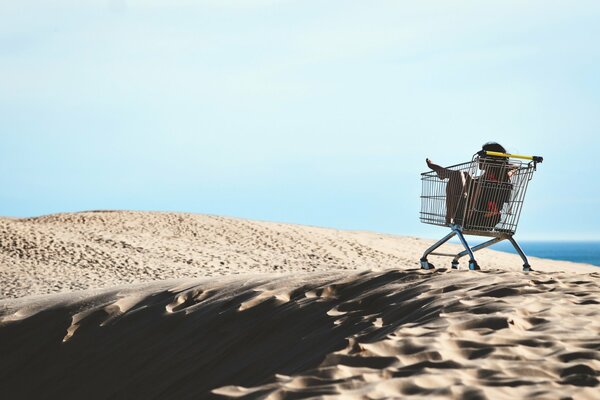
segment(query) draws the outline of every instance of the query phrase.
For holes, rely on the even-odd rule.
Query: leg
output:
[[[454,171],[450,170],[447,174],[448,178],[448,182],[446,186],[446,224],[457,224],[462,226],[464,222],[463,219],[465,210],[466,192],[469,182],[470,177],[465,171]]]
[[[523,267],[523,271],[533,271],[528,261],[526,256],[518,244],[511,235],[508,239],[511,243],[520,256],[524,262]]]
[[[449,170],[434,163],[429,159],[427,157],[426,162],[428,167],[434,171],[435,171],[439,179],[443,179],[442,180],[447,178],[447,172],[451,170]]]
[[[478,270],[480,269],[474,257],[473,251],[470,248],[468,244],[461,231],[457,229],[455,229],[455,231],[461,242],[465,248],[465,250],[469,256],[470,257],[469,262],[469,269],[474,270]]]
[[[496,238],[489,240],[471,248],[472,253],[490,246],[499,242],[505,239],[506,238]],[[466,250],[463,251],[456,255],[452,261],[452,268],[457,269],[458,267],[459,259],[470,253]]]
[[[448,179],[446,186],[446,217],[445,222],[449,225],[453,223],[457,223],[456,218],[463,216],[457,215],[459,212],[459,206],[464,198],[464,196],[468,181],[470,177],[466,172],[462,171],[448,169],[440,166],[434,163],[429,159],[425,159],[429,168],[433,170],[441,180]]]
[[[443,238],[441,239],[425,251],[421,259],[420,260],[422,269],[431,269],[432,265],[428,263],[427,258],[428,255],[457,234],[453,231],[447,235]]]

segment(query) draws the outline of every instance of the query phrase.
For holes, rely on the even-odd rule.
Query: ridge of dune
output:
[[[87,212],[57,214],[32,218],[0,218],[0,299],[115,286],[120,284],[188,277],[199,277],[276,272],[315,272],[337,270],[380,270],[388,268],[417,267],[421,254],[433,241],[429,240],[368,232],[351,231],[205,215],[160,212],[110,211],[91,211]],[[520,270],[522,262],[517,256],[486,249],[476,254],[483,269]],[[530,258],[534,268],[547,271],[570,270],[577,272],[593,272],[597,267],[567,262]],[[449,260],[431,256],[431,261],[439,267],[449,267]],[[452,250],[458,249],[459,245],[446,245]]]
[[[0,386],[4,397],[12,399],[44,398],[89,399],[128,398],[160,399],[217,398],[274,399],[327,398],[362,399],[409,398],[499,399],[532,398],[597,399],[600,370],[600,273],[580,275],[567,272],[526,274],[508,271],[405,270],[280,274],[173,280],[122,286],[118,288],[0,300]]]

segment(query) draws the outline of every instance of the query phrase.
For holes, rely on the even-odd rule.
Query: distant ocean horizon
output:
[[[518,241],[525,254],[529,256],[582,263],[591,264],[600,267],[600,241]],[[491,249],[511,253],[517,253],[508,241],[504,241],[490,247]]]
[[[600,267],[600,241],[556,241],[520,240],[516,239],[527,256],[531,256],[535,257],[589,264]],[[503,241],[490,247],[488,249],[516,254],[516,252],[509,241]],[[473,237],[467,237],[469,244],[474,246],[483,240],[474,240]],[[454,237],[450,242],[456,244],[460,244]]]

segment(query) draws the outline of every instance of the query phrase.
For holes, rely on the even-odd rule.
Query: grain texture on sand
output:
[[[0,392],[2,398],[179,399],[234,398],[257,399],[340,398],[354,399],[405,398],[507,399],[524,398],[598,398],[600,362],[600,276],[596,267],[531,258],[535,272],[523,274],[518,256],[486,250],[477,257],[484,271],[418,270],[418,258],[433,241],[366,232],[358,232],[189,214],[115,211],[62,214],[26,219],[0,218]],[[448,259],[431,258],[438,267],[448,266]]]
[[[277,272],[318,272],[336,270],[381,270],[391,268],[416,268],[422,253],[433,242],[429,240],[368,232],[349,231],[194,214],[122,211],[101,211],[51,215],[26,219],[0,218],[0,298],[52,293],[113,286],[119,284],[178,278],[218,276],[235,274]],[[485,269],[521,270],[522,262],[517,256],[489,250],[477,252],[479,264]],[[531,263],[535,269],[546,271],[569,270],[576,272],[592,272],[596,267],[579,264],[531,258]],[[431,261],[438,267],[450,267],[449,258],[430,257]],[[448,244],[449,251],[457,251],[460,246]],[[440,237],[447,231],[439,228]]]
[[[598,399],[600,362],[600,274],[544,273],[445,271],[426,272],[416,269],[382,271],[278,274],[176,280],[123,286],[119,288],[16,299],[0,300],[0,385],[3,397],[13,399],[42,398],[102,399],[117,398],[169,399],[206,398],[282,399],[315,398],[380,399],[395,397],[477,399],[551,398]]]

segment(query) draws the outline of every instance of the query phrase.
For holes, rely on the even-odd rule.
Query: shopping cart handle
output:
[[[486,155],[491,156],[499,157],[514,158],[525,159],[534,161],[536,163],[542,163],[543,161],[543,157],[539,156],[533,156],[513,154],[503,153],[501,152],[487,151],[482,150],[477,153],[480,156]]]

